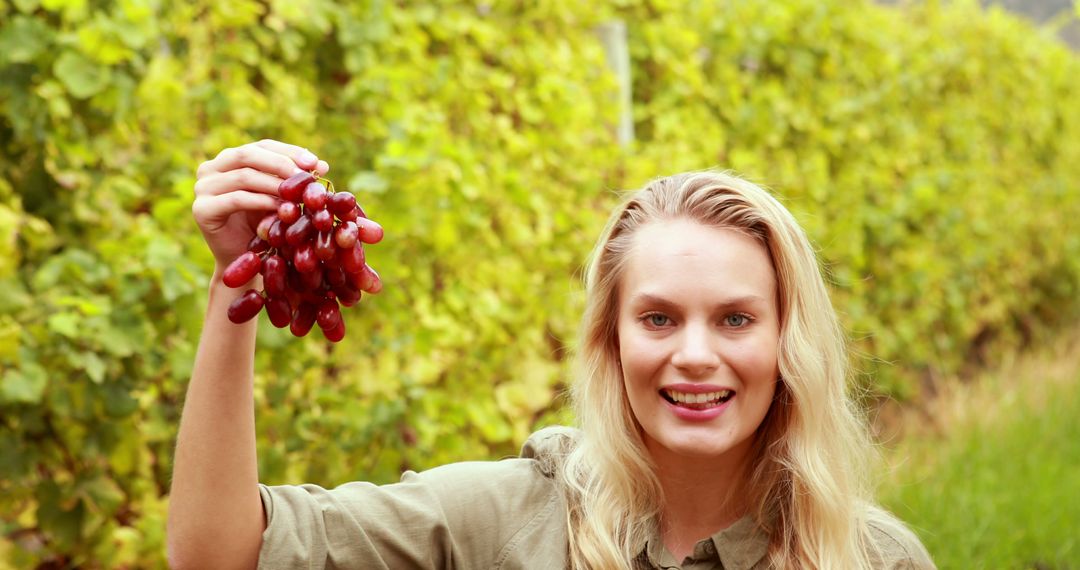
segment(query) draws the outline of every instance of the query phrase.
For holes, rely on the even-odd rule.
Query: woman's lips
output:
[[[706,386],[690,391],[668,387],[664,388],[660,390],[661,396],[671,403],[683,405],[693,408],[701,408],[721,404],[735,395],[734,391],[729,389],[715,388]],[[710,391],[699,391],[703,388]]]
[[[696,422],[702,422],[711,420],[721,415],[731,404],[735,397],[735,393],[731,391],[723,398],[716,398],[703,402],[691,402],[679,401],[661,391],[660,396],[666,407],[677,417],[685,421]]]

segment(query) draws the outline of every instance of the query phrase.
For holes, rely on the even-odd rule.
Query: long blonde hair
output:
[[[870,501],[868,461],[874,452],[863,420],[846,389],[847,359],[842,332],[809,240],[792,215],[766,191],[749,182],[726,173],[700,171],[658,179],[628,197],[614,212],[590,258],[586,281],[587,298],[576,359],[576,380],[570,392],[582,435],[568,455],[557,479],[567,497],[571,566],[576,569],[630,569],[649,538],[655,535],[664,497],[625,392],[619,356],[617,330],[619,284],[635,232],[645,224],[663,219],[689,219],[713,227],[736,229],[761,240],[769,252],[777,276],[780,323],[778,362],[781,375],[773,402],[755,437],[755,447],[748,480],[750,513],[769,536],[769,566],[776,568],[869,568],[870,542],[864,505]]]

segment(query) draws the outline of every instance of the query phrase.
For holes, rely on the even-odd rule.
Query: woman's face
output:
[[[712,228],[687,220],[653,222],[637,230],[619,294],[618,340],[625,386],[634,416],[643,428],[643,438],[653,458],[661,465],[678,457],[704,460],[727,458],[742,462],[772,401],[778,376],[777,356],[779,332],[776,277],[767,249],[758,241],[734,230]]]

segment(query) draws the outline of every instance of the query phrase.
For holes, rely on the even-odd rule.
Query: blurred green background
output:
[[[881,498],[918,532],[942,568],[1079,568],[1080,447],[1076,324],[1080,310],[1080,60],[1054,35],[1002,10],[962,1],[884,5],[848,0],[614,0],[599,2],[174,1],[0,0],[0,564],[0,568],[163,568],[164,529],[173,445],[200,329],[212,262],[190,214],[195,168],[224,148],[267,137],[307,146],[329,162],[336,186],[354,191],[388,237],[368,253],[386,288],[345,313],[350,333],[338,346],[260,325],[256,383],[259,477],[267,484],[396,480],[401,470],[512,454],[532,429],[573,420],[563,407],[582,296],[582,265],[620,191],[681,170],[727,167],[772,188],[805,226],[816,244],[852,345],[856,376],[886,450]]]

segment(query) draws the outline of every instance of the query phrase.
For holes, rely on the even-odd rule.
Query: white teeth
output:
[[[723,390],[715,392],[693,394],[689,393],[678,392],[671,390],[665,390],[665,393],[674,401],[680,403],[701,404],[720,400],[728,398],[731,394],[731,390]]]

